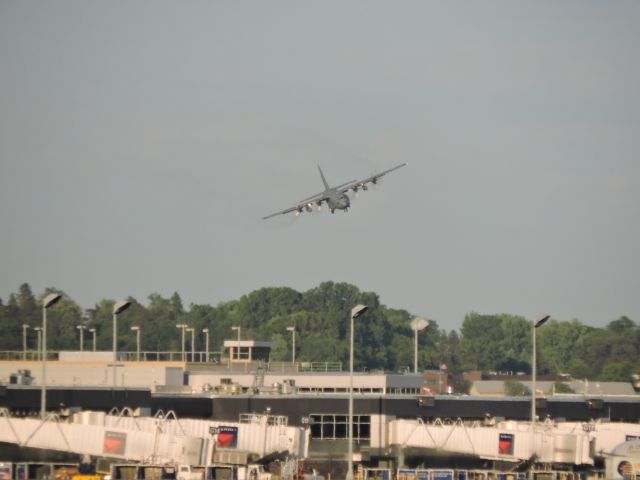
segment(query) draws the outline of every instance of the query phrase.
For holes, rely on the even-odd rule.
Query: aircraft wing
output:
[[[325,191],[324,191],[314,195],[301,200],[298,203],[299,205],[303,205],[307,203],[316,201],[320,199],[324,199],[325,197]]]
[[[353,181],[339,187],[338,188],[339,191],[344,193],[350,190],[356,191],[361,188],[366,189],[368,183],[376,184],[379,179],[383,176],[389,173],[402,167],[407,165],[407,163],[403,163],[384,171],[371,176],[362,180]]]
[[[278,215],[285,214],[295,211],[299,214],[303,212],[304,210],[311,211],[314,205],[319,206],[323,202],[327,200],[326,192],[323,192],[302,200],[295,205],[291,207],[269,215],[263,217],[263,221]]]

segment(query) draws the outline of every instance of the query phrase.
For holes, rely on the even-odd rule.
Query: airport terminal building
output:
[[[246,341],[229,354],[225,362],[185,362],[175,356],[172,360],[132,361],[123,353],[115,363],[107,352],[62,352],[56,360],[47,361],[47,403],[49,410],[70,415],[82,411],[115,412],[127,408],[141,416],[153,416],[160,412],[173,412],[179,418],[207,422],[239,422],[248,415],[275,418],[288,428],[300,429],[306,442],[303,448],[308,461],[336,473],[344,469],[348,432],[348,407],[350,375],[334,363],[313,363],[268,362],[268,342]],[[354,395],[353,431],[355,458],[367,465],[417,466],[426,464],[441,467],[462,466],[477,467],[489,461],[518,464],[535,445],[524,423],[531,419],[531,397],[508,397],[497,395],[433,395],[434,385],[444,379],[441,372],[411,373],[357,372],[353,375]],[[557,462],[575,465],[594,462],[592,451],[593,431],[584,431],[582,425],[629,424],[640,418],[640,400],[632,388],[610,391],[601,385],[599,391],[569,395],[544,396],[536,400],[537,416],[548,439],[535,448],[569,442],[561,449],[567,454]],[[41,389],[41,361],[14,359],[0,362],[0,407],[13,416],[28,417],[39,413]],[[640,437],[640,429],[625,426],[610,435],[614,447],[629,437]],[[506,454],[499,451],[500,438],[515,446]],[[545,454],[553,464],[554,449]],[[604,425],[593,429],[604,432]]]

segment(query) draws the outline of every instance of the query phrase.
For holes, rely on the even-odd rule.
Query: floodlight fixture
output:
[[[534,328],[537,328],[541,326],[547,322],[550,319],[550,315],[545,315],[536,321],[534,325]]]
[[[114,315],[118,315],[124,311],[131,306],[132,302],[130,301],[124,300],[116,303],[113,308],[113,313]]]
[[[62,297],[60,294],[52,293],[51,293],[44,298],[43,302],[43,306],[45,309],[48,308],[52,306],[59,301]]]
[[[367,311],[369,307],[365,305],[361,304],[359,304],[352,308],[351,312],[351,316],[353,319],[357,318],[363,314]]]

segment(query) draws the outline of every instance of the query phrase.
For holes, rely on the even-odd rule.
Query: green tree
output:
[[[607,325],[607,329],[619,334],[625,334],[629,332],[633,331],[637,329],[637,325],[632,320],[625,316],[623,316],[618,319],[611,322]]]
[[[185,313],[184,310],[182,301],[180,295],[176,292],[174,292],[170,300],[170,304],[172,312],[177,316],[181,316]]]
[[[343,361],[343,368],[348,368],[348,362],[344,362],[343,359],[348,357],[348,347],[345,347],[345,342],[340,342],[328,341],[327,337],[320,333],[311,333],[313,334],[300,338],[299,360],[310,362]]]
[[[454,329],[447,334],[447,332],[443,330],[440,336],[440,347],[439,349],[442,363],[446,364],[450,373],[454,375],[462,371],[460,355],[459,351],[460,339],[459,335]]]
[[[40,310],[35,297],[28,283],[23,283],[19,288],[17,295],[10,296],[7,324],[7,329],[3,335],[8,335],[7,344],[8,348],[14,350],[22,349],[22,325],[25,324],[34,327],[42,324],[42,318]]]
[[[230,302],[226,306],[222,305],[215,307],[208,305],[191,305],[191,309],[181,319],[184,323],[194,326],[200,333],[203,328],[208,328],[210,336],[210,352],[221,352],[223,349],[223,342],[225,338],[228,339],[231,332],[232,321],[229,312],[233,307],[234,302]],[[180,340],[179,337],[177,340],[179,345]],[[174,331],[176,331],[174,323]]]
[[[241,325],[243,338],[270,339],[276,343],[271,359],[289,360],[291,356],[291,335],[285,328],[295,324],[298,333],[296,358],[300,361],[339,361],[348,366],[350,309],[359,302],[368,305],[369,311],[355,322],[355,368],[396,370],[413,364],[413,333],[410,328],[411,314],[405,310],[390,308],[380,304],[380,298],[373,292],[363,292],[349,283],[323,282],[316,287],[301,293],[286,287],[260,288],[238,299],[216,305],[191,305],[186,310],[177,291],[168,298],[154,292],[148,296],[148,307],[131,298],[132,306],[118,318],[118,350],[135,350],[135,337],[130,330],[132,325],[140,325],[142,332],[142,349],[156,351],[181,350],[181,335],[175,324],[185,323],[196,330],[194,349],[204,351],[202,328],[210,329],[210,352],[222,351],[224,339],[236,338],[231,326]],[[419,335],[418,364],[420,369],[435,368],[442,363],[447,363],[451,376],[468,369],[525,371],[530,369],[531,343],[531,322],[523,317],[508,314],[484,315],[473,312],[465,316],[460,332],[440,330],[434,321]],[[602,328],[587,327],[576,320],[569,322],[551,321],[537,332],[539,373],[571,373],[575,378],[627,381],[630,373],[640,368],[640,327],[628,317],[621,317]],[[78,324],[97,328],[97,349],[112,350],[112,309],[115,301],[104,299],[85,312],[68,296],[63,295],[63,300],[48,311],[49,349],[78,349]],[[51,288],[36,296],[25,282],[0,305],[0,349],[17,350],[22,348],[21,324],[41,325],[41,299],[48,293],[61,291]],[[29,345],[35,345],[35,332],[29,330]],[[191,336],[187,335],[185,348],[190,349]]]
[[[600,375],[599,379],[603,381],[608,381],[629,382],[634,369],[632,362],[609,362],[604,366]]]
[[[532,343],[531,336],[531,323],[522,317],[504,314],[499,316],[501,332],[499,339],[499,348],[502,358],[498,360],[494,367],[496,370],[517,372],[522,371],[530,371],[530,363]]]
[[[465,394],[469,394],[472,383],[468,380],[462,377],[462,375],[454,375],[450,378],[449,382],[452,387],[454,392],[459,393]]]
[[[11,294],[7,305],[0,307],[0,332],[2,333],[0,336],[0,349],[5,350],[18,350],[20,343],[20,323],[20,312],[15,294]]]
[[[392,359],[394,370],[397,371],[404,367],[412,369],[413,361],[413,341],[407,335],[396,333],[393,336],[391,343],[391,349],[393,353]]]
[[[586,376],[588,378],[598,378],[604,365],[609,362],[614,342],[619,339],[619,335],[612,331],[594,328],[590,328],[580,339],[577,346],[576,352],[580,358],[582,358],[589,369]]]
[[[571,394],[576,392],[566,383],[562,382],[555,382],[553,387],[556,394]]]
[[[506,395],[511,397],[522,396],[530,396],[531,394],[530,390],[526,386],[520,382],[514,379],[511,379],[504,381],[504,390]]]
[[[146,308],[136,302],[135,307],[123,320],[128,329],[133,325],[139,325],[141,329],[141,345],[142,350],[161,351],[181,351],[181,331],[176,328],[176,324],[186,323],[190,327],[194,327],[193,323],[185,321],[185,315],[180,298],[176,292],[171,298],[163,298],[158,292],[148,296],[149,304]],[[185,344],[186,351],[191,351],[191,336],[187,334]],[[129,342],[128,349],[134,349],[134,344]],[[133,342],[133,337],[127,336]]]
[[[593,376],[591,367],[582,359],[578,357],[573,357],[567,367],[569,372],[573,378],[582,379],[594,378]]]
[[[550,320],[547,324],[537,330],[538,366],[540,372],[548,374],[561,374],[569,372],[574,374],[576,370],[572,371],[570,366],[573,364],[575,368],[578,368],[573,359],[579,359],[578,351],[580,351],[583,337],[589,332],[589,328],[576,320],[569,322],[561,322],[554,320]],[[579,371],[584,373],[584,369],[580,366]]]
[[[28,283],[24,283],[19,287],[19,291],[17,297],[18,308],[19,308],[23,323],[35,323],[33,322],[39,318],[39,309],[34,295]]]
[[[242,296],[238,304],[236,315],[238,323],[249,338],[253,337],[253,332],[257,332],[272,316],[285,315],[296,311],[300,301],[301,295],[291,288],[279,287],[271,287],[269,288],[264,288],[254,291],[247,295]]]
[[[461,358],[461,365],[464,370],[495,370],[504,357],[503,347],[504,343],[503,337],[502,322],[498,316],[490,315],[482,315],[475,313],[470,313],[465,316],[461,330],[462,338],[460,342]]]

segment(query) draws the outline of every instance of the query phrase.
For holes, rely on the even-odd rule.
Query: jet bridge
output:
[[[593,465],[594,460],[590,453],[590,434],[583,430],[573,430],[554,428],[545,428],[544,424],[536,424],[532,432],[530,424],[517,422],[499,422],[493,425],[486,425],[481,422],[445,421],[438,419],[431,423],[426,423],[420,419],[413,420],[399,419],[390,421],[389,430],[389,444],[399,447],[403,450],[408,448],[455,453],[475,456],[486,459],[519,462],[536,458],[536,462],[549,463],[561,463],[579,465]]]
[[[65,418],[52,413],[45,419],[11,417],[5,408],[0,411],[0,442],[12,443],[21,446],[130,461],[154,463],[173,463],[194,465],[211,463],[216,455],[225,454],[228,459],[261,458],[271,454],[280,453],[303,458],[307,450],[308,437],[303,428],[289,426],[270,415],[254,415],[241,422],[226,422],[191,419],[179,419],[171,412],[166,414],[159,412],[153,417],[141,417],[131,416],[132,412],[106,414],[102,412],[84,411]]]

